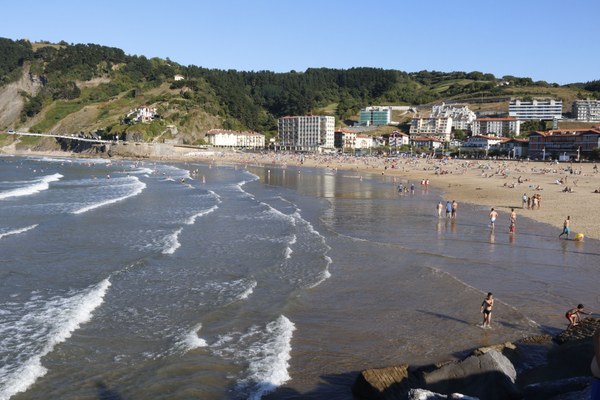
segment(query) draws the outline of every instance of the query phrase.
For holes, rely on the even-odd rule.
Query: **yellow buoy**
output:
[[[579,233],[575,236],[575,240],[579,241],[583,241],[584,239],[584,235],[583,233]]]

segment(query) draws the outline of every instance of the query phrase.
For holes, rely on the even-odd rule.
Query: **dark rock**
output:
[[[352,388],[352,392],[356,398],[363,399],[401,399],[411,387],[412,378],[408,370],[408,365],[402,365],[400,366],[365,370],[358,376]]]
[[[424,388],[443,394],[460,393],[489,400],[497,400],[516,399],[522,397],[515,383],[516,377],[516,371],[509,359],[496,350],[492,350],[482,355],[469,357],[463,361],[447,365],[437,370],[423,374]]]
[[[596,318],[589,317],[584,319],[577,325],[570,329],[565,330],[554,338],[555,342],[559,344],[562,344],[575,341],[586,340],[590,340],[594,333],[596,329],[600,328],[600,319]]]
[[[586,390],[592,382],[592,377],[584,376],[586,377],[577,377],[559,380],[540,382],[526,386],[523,390],[524,397],[529,400],[542,400],[552,398],[561,394],[567,394],[575,392],[580,392]]]

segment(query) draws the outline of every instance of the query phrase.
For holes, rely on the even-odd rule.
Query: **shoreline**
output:
[[[581,163],[503,160],[438,159],[365,157],[330,155],[273,153],[247,153],[228,151],[211,151],[207,152],[191,151],[183,152],[179,149],[170,153],[161,152],[160,156],[132,154],[87,154],[57,151],[20,151],[4,148],[0,154],[19,156],[40,156],[121,159],[184,163],[201,162],[220,164],[257,165],[283,169],[288,166],[317,168],[355,172],[359,174],[384,175],[409,185],[413,183],[419,189],[423,180],[429,180],[429,185],[442,191],[445,200],[467,203],[482,207],[494,208],[500,213],[496,227],[509,229],[508,215],[513,207],[517,215],[554,226],[557,239],[562,230],[563,222],[569,215],[571,222],[571,239],[581,232],[585,237],[600,240],[600,211],[593,199],[600,196],[595,190],[600,191],[600,174],[594,170],[596,163]],[[539,209],[522,208],[522,198],[524,194],[529,197],[538,194],[541,198]],[[564,188],[571,188],[572,192],[566,192]],[[490,209],[481,211],[488,213]]]

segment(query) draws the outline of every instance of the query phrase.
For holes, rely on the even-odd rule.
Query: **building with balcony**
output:
[[[509,158],[524,158],[528,156],[529,140],[525,139],[509,139],[499,144],[500,149],[504,151],[508,154]]]
[[[580,121],[584,121],[591,122],[600,121],[600,100],[591,100],[574,100],[572,107],[572,112],[573,118]]]
[[[529,137],[529,156],[535,158],[550,159],[548,158],[556,159],[567,156],[576,160],[580,158],[588,158],[591,153],[600,146],[600,129],[597,127],[589,129],[565,129],[559,130],[539,131],[531,133]]]
[[[468,138],[463,144],[462,148],[475,148],[488,150],[492,147],[498,145],[507,139],[502,137],[494,136],[479,135],[475,135]]]
[[[482,135],[511,136],[516,136],[520,135],[520,129],[521,121],[514,118],[481,118],[473,121],[471,128],[472,134],[473,136]]]
[[[434,117],[424,118],[418,117],[412,119],[409,133],[411,136],[420,136],[433,137],[443,142],[449,142],[451,137],[452,123],[452,117]]]
[[[476,119],[476,114],[469,109],[467,105],[448,105],[443,103],[440,105],[433,105],[432,110],[431,117],[448,117],[452,118],[452,129],[470,130],[472,122]]]
[[[562,119],[562,107],[563,105],[562,100],[544,99],[525,101],[516,99],[512,99],[509,104],[509,117],[513,117],[519,120],[547,120]]]
[[[371,107],[367,107],[361,110],[359,114],[359,125],[373,126],[388,125],[391,121],[391,117],[392,111],[391,107],[377,106],[373,106]]]
[[[410,145],[416,148],[422,148],[431,150],[435,150],[443,147],[443,142],[439,139],[434,137],[420,136],[412,137],[411,135],[410,140]]]
[[[405,145],[409,145],[410,141],[410,137],[408,134],[398,131],[393,131],[390,135],[388,139],[388,143],[389,147],[399,147]]]
[[[278,123],[279,144],[282,149],[296,151],[320,151],[323,149],[334,149],[335,139],[334,131],[335,125],[335,118],[331,116],[321,116],[310,115],[306,116],[291,116],[279,118]]]
[[[261,149],[265,147],[265,136],[256,132],[250,131],[233,131],[227,130],[213,129],[208,131],[205,136],[207,141],[213,146],[217,147],[234,148],[243,149],[241,148],[252,149]]]

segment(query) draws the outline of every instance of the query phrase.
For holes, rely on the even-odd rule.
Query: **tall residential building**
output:
[[[418,117],[412,119],[409,133],[411,136],[418,136],[435,137],[444,142],[449,142],[451,137],[452,121],[452,117],[436,117],[422,118]]]
[[[545,120],[562,119],[562,107],[563,105],[562,100],[545,99],[525,101],[514,99],[509,102],[509,116],[514,117],[519,120]]]
[[[470,130],[472,122],[476,119],[476,114],[469,109],[467,105],[448,105],[444,103],[440,105],[433,105],[432,110],[431,117],[452,117],[452,128],[463,130]]]
[[[600,121],[600,100],[591,100],[576,100],[573,102],[572,113],[574,118],[581,121],[586,121],[590,122],[595,121]]]
[[[282,149],[298,151],[317,151],[321,148],[334,149],[334,136],[335,118],[331,116],[318,116],[310,115],[308,116],[291,116],[279,118],[278,123],[278,132],[280,143]]]
[[[483,135],[511,136],[516,136],[520,135],[520,129],[521,121],[514,118],[483,118],[477,119],[472,123],[472,136]]]
[[[375,126],[386,125],[391,122],[391,114],[392,110],[391,107],[377,106],[373,106],[371,107],[367,107],[361,110],[359,114],[359,125]]]

